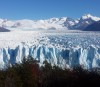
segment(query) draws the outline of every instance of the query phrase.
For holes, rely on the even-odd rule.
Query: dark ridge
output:
[[[100,31],[100,21],[98,21],[88,26],[83,30],[85,31]]]
[[[5,28],[1,27],[0,27],[0,32],[9,32],[11,31]]]

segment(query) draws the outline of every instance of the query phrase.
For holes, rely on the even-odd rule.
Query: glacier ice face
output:
[[[19,46],[14,49],[6,48],[0,49],[0,68],[5,67],[9,64],[21,63],[24,57],[27,57],[29,55],[36,59],[36,60],[40,61],[41,65],[46,60],[53,65],[58,65],[58,66],[67,68],[81,65],[86,68],[91,69],[89,68],[100,67],[100,48],[94,47],[95,46],[90,46],[86,49],[80,47],[78,48],[65,49],[61,49],[53,47],[44,46],[40,45],[37,46],[28,47],[26,46]]]
[[[44,64],[42,63],[46,60],[53,65],[55,65],[59,66],[63,68],[70,68],[76,66],[80,66],[80,65],[84,67],[85,68],[90,69],[96,67],[100,67],[100,34],[97,32],[75,32],[71,31],[63,32],[57,31],[52,33],[52,31],[50,32],[49,30],[49,33],[45,31],[45,32],[24,31],[20,31],[16,32],[13,31],[13,32],[0,33],[0,68],[4,68],[9,65],[17,63],[21,63],[24,57],[27,57],[28,55],[32,56],[32,57],[40,62],[40,64]]]

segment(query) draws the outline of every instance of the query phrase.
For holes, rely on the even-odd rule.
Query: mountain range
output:
[[[51,18],[46,20],[32,20],[26,19],[18,20],[14,20],[0,19],[0,27],[3,28],[12,30],[17,29],[17,30],[19,29],[26,30],[30,30],[28,29],[33,30],[38,30],[36,29],[43,30],[48,30],[46,29],[51,30],[64,30],[62,29],[67,30],[86,30],[88,26],[92,24],[98,22],[96,21],[100,21],[100,17],[93,16],[89,14],[85,14],[87,15],[84,15],[81,17],[77,19],[73,19],[68,17],[55,18]]]

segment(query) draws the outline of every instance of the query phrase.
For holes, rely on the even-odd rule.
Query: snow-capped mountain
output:
[[[69,29],[67,30],[73,29],[77,29],[82,30],[88,26],[89,25],[95,22],[100,20],[100,18],[98,17],[93,16],[89,14],[85,15],[78,19],[74,19],[66,17],[56,18],[52,18],[45,20],[30,20],[26,19],[20,20],[14,20],[0,19],[0,26],[8,29],[33,29],[31,30],[38,29],[48,29],[52,30],[50,29],[55,30],[67,29],[65,30]]]
[[[89,25],[95,22],[100,20],[100,18],[98,17],[93,16],[89,14],[85,15],[80,18],[78,23],[73,26],[73,29],[78,29],[83,30],[84,29]]]

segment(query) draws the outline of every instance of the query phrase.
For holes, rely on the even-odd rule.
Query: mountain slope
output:
[[[97,22],[96,22],[90,25],[83,30],[87,31],[100,31],[100,21],[99,21]]]
[[[2,27],[0,27],[0,32],[8,32],[11,31]]]

